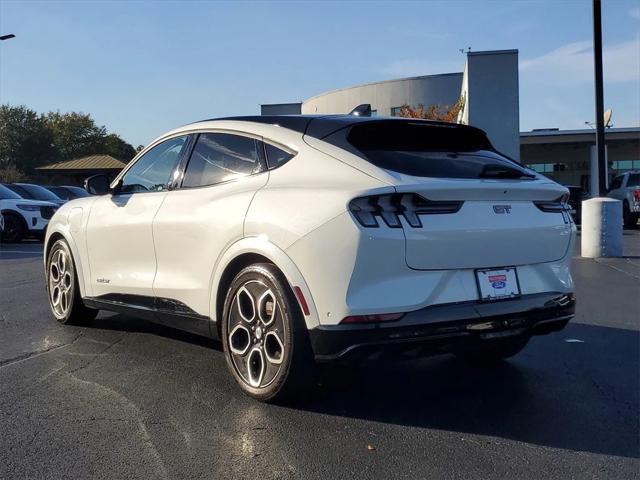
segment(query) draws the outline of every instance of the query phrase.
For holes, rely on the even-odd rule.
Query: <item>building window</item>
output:
[[[564,171],[567,169],[567,165],[563,163],[545,163],[541,164],[532,164],[526,165],[526,167],[535,171],[538,173],[551,173],[555,172]]]
[[[390,115],[393,116],[400,116],[401,111],[403,107],[401,106],[397,107],[392,107],[390,110]]]
[[[619,160],[612,162],[611,168],[617,171],[625,171],[629,170],[640,169],[640,160]]]

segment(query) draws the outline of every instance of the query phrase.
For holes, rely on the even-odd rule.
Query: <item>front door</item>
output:
[[[113,294],[139,295],[153,299],[152,285],[156,269],[156,260],[153,242],[152,222],[166,196],[179,160],[185,148],[187,136],[179,136],[164,141],[155,146],[138,159],[134,165],[126,171],[114,193],[98,198],[92,207],[87,227],[87,243],[93,296],[97,297]]]

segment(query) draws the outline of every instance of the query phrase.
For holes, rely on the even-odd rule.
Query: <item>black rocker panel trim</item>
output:
[[[138,295],[122,294],[113,293],[94,297],[83,298],[83,303],[88,307],[122,313],[137,317],[170,327],[213,338],[218,338],[217,330],[209,318],[199,314],[180,301],[172,299]]]

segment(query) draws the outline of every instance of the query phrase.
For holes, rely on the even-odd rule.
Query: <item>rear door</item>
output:
[[[199,135],[185,169],[181,188],[169,192],[153,222],[153,235],[157,260],[157,271],[153,287],[155,296],[171,309],[180,309],[180,313],[210,316],[209,301],[211,297],[211,276],[219,256],[225,249],[243,236],[244,219],[255,191],[265,185],[268,179],[268,172],[265,167],[263,146],[260,138],[241,133],[226,132],[204,132]]]
[[[121,185],[115,193],[100,197],[93,204],[87,226],[87,243],[93,295],[97,297],[105,295],[122,294],[142,296],[152,301],[153,293],[152,286],[156,268],[156,259],[153,241],[152,222],[166,196],[188,137],[184,135],[163,141],[145,153],[123,176]]]

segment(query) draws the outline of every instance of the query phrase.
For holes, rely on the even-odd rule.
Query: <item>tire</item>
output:
[[[55,242],[48,253],[46,274],[47,292],[51,313],[56,320],[63,324],[81,324],[91,321],[96,317],[98,310],[85,307],[82,301],[74,261],[70,250],[65,240],[61,239]]]
[[[27,229],[25,223],[21,217],[13,213],[3,213],[5,224],[4,230],[1,237],[3,243],[17,243],[21,242],[25,235]]]
[[[623,203],[623,219],[624,227],[629,228],[635,228],[637,224],[639,218],[639,214],[630,211],[629,203],[626,199]]]
[[[224,304],[221,333],[226,362],[232,375],[244,393],[253,398],[263,402],[281,402],[304,398],[314,383],[315,368],[307,330],[299,305],[283,274],[273,264],[261,263],[246,267],[236,275],[227,292]]]
[[[504,360],[517,354],[525,348],[531,336],[520,336],[507,339],[495,340],[489,342],[485,345],[462,351],[455,352],[456,356],[467,363],[474,365],[485,366],[493,366],[499,364]]]

